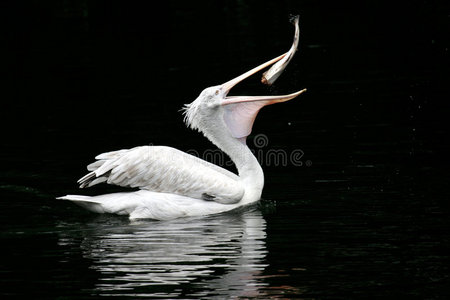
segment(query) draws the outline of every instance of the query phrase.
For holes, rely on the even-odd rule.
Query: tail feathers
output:
[[[90,196],[78,195],[65,195],[67,196],[58,197],[55,199],[64,200],[79,201],[83,201],[94,202],[96,201],[91,198],[94,198]]]
[[[97,201],[92,198],[94,197],[79,195],[65,195],[67,196],[58,197],[57,199],[65,200],[69,200],[82,207],[90,211],[97,213],[104,213],[106,212],[100,201]]]

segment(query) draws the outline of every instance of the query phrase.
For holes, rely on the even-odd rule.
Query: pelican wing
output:
[[[163,146],[142,146],[126,150],[122,150],[100,154],[96,157],[97,161],[88,166],[89,173],[78,181],[81,188],[88,187],[104,182],[120,186],[138,188],[156,192],[172,193],[197,199],[210,200],[225,204],[238,203],[244,195],[244,188],[237,175],[222,168],[176,149]]]

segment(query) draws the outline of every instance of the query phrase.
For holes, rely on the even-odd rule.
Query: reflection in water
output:
[[[96,288],[96,294],[108,295],[164,296],[168,297],[183,296],[199,297],[216,295],[254,297],[262,294],[260,290],[264,285],[261,274],[266,266],[264,260],[266,255],[265,236],[266,223],[259,211],[254,209],[202,218],[176,220],[164,222],[147,221],[131,222],[112,217],[107,223],[104,218],[87,226],[87,230],[83,231],[83,238],[80,246],[84,256],[92,261],[92,269],[98,271],[100,278]],[[60,244],[74,243],[69,236],[60,236]]]

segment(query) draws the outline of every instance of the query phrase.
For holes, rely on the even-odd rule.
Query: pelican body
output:
[[[164,220],[185,217],[200,216],[225,212],[257,202],[260,198],[264,184],[264,176],[261,166],[246,144],[246,138],[251,132],[252,126],[258,112],[263,106],[290,100],[302,93],[305,89],[288,95],[274,96],[228,96],[229,91],[238,83],[250,76],[284,58],[287,54],[283,54],[223,84],[204,89],[195,101],[184,106],[185,123],[191,128],[202,132],[204,136],[228,155],[236,165],[238,171],[237,175],[223,168],[173,148],[164,146],[144,146],[100,154],[96,157],[96,161],[88,166],[89,173],[78,181],[81,188],[92,186],[102,182],[125,187],[139,188],[138,191],[115,193],[94,196],[68,195],[58,198],[72,201],[88,210],[99,213],[110,213],[122,215],[128,215],[130,219],[151,219]]]

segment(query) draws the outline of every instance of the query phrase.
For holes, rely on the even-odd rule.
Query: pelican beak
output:
[[[226,124],[232,136],[239,139],[247,137],[251,132],[253,124],[257,114],[262,107],[272,104],[290,100],[296,97],[300,94],[306,91],[306,89],[287,95],[265,96],[233,96],[227,97],[228,93],[235,85],[259,71],[284,58],[286,54],[282,55],[262,64],[231,80],[225,83],[221,86],[222,92],[224,96],[221,103],[225,110],[223,116]]]
[[[223,102],[222,100],[222,105],[226,105],[238,103],[249,102],[262,101],[264,102],[264,106],[276,103],[285,102],[290,100],[307,91],[307,89],[306,88],[299,91],[289,94],[285,95],[267,96],[232,96],[226,97]]]
[[[225,105],[244,102],[265,101],[265,105],[281,102],[284,102],[292,99],[296,97],[300,94],[306,91],[306,89],[304,89],[294,93],[286,95],[266,96],[226,96],[235,85],[254,74],[273,64],[282,59],[287,55],[285,53],[252,69],[229,81],[225,83],[221,86],[224,96],[225,95],[224,99],[221,104]]]
[[[231,80],[223,84],[222,87],[223,91],[227,94],[231,89],[233,87],[240,82],[245,79],[256,73],[269,66],[284,58],[286,55],[286,53],[277,57],[258,66],[250,70]]]

